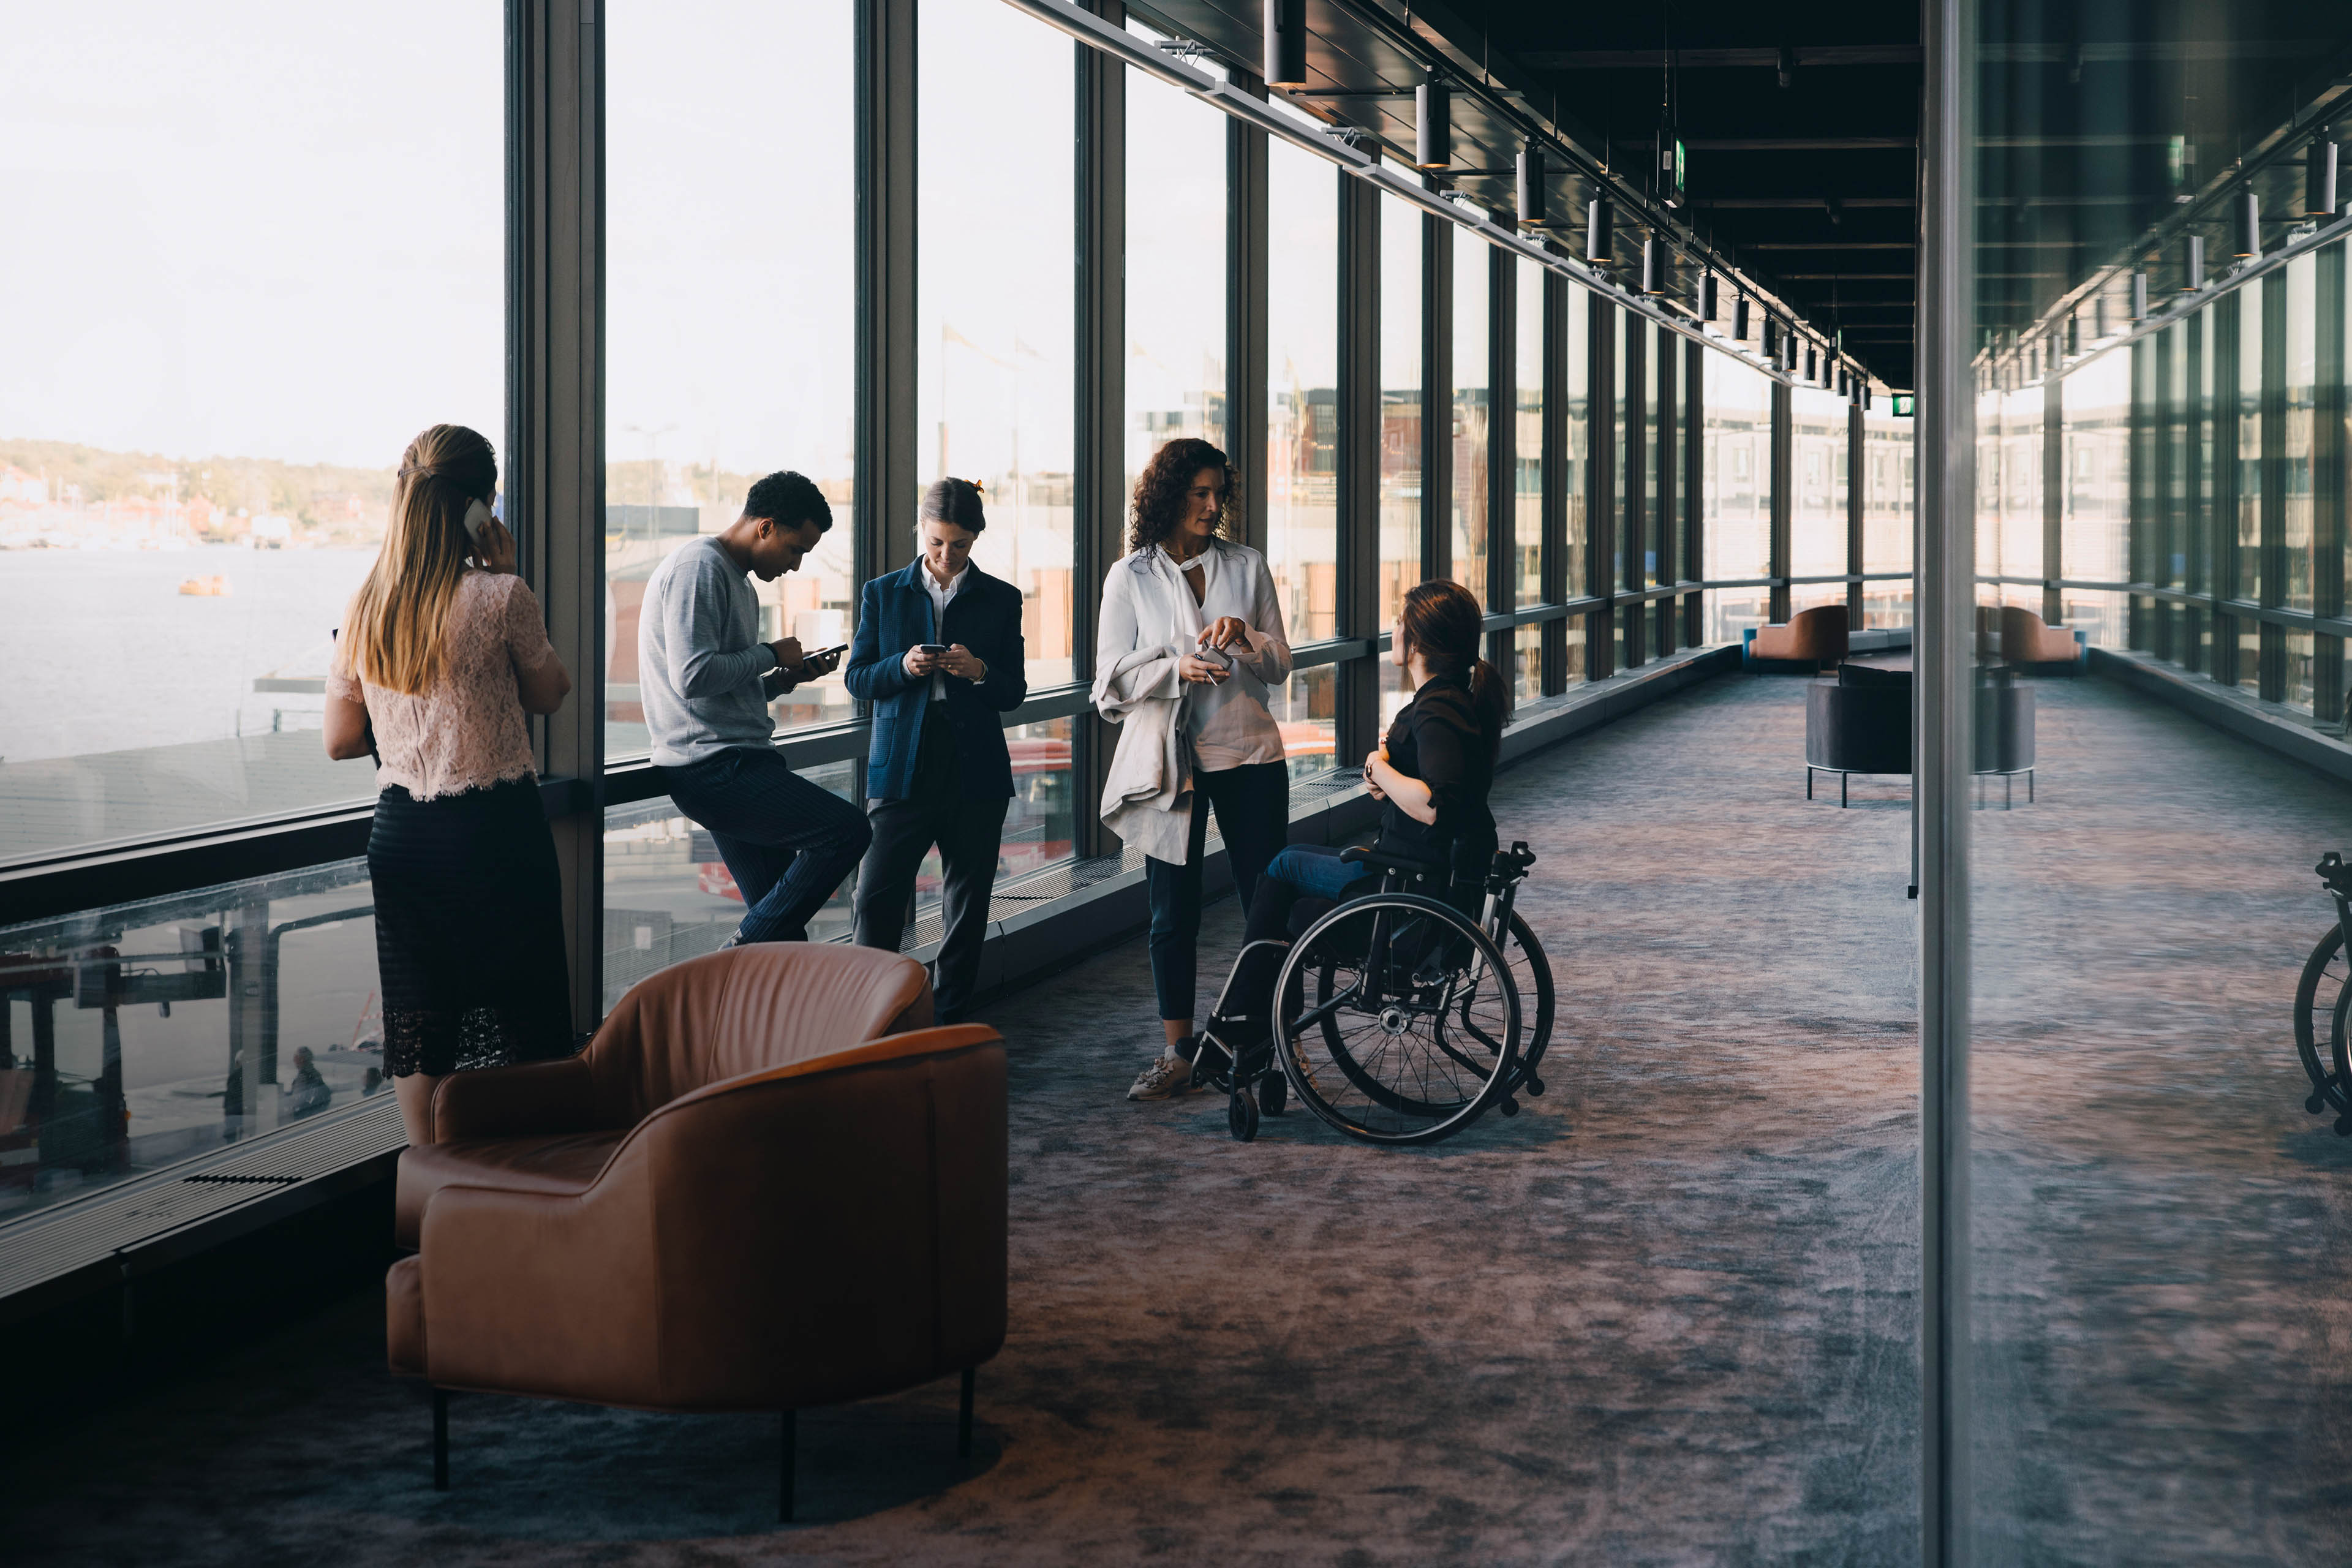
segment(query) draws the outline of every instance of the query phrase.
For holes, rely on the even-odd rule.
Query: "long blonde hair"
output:
[[[489,441],[464,426],[435,425],[414,438],[403,454],[390,520],[379,557],[347,610],[341,637],[356,676],[390,690],[420,695],[431,690],[444,668],[444,637],[449,613],[472,543],[463,521],[472,500],[489,501],[497,488],[497,460]]]

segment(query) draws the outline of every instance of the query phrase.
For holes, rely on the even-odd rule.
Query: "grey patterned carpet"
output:
[[[1802,794],[1802,681],[1729,676],[1518,767],[1497,786],[1497,816],[1543,857],[1524,906],[1549,947],[1562,997],[1547,1096],[1427,1152],[1355,1147],[1293,1110],[1246,1148],[1228,1141],[1218,1099],[1138,1107],[1119,1098],[1156,1034],[1141,945],[1130,944],[995,1010],[1014,1048],[1013,1335],[981,1379],[982,1454],[967,1468],[953,1458],[953,1384],[802,1419],[801,1525],[772,1525],[774,1431],[767,1420],[660,1417],[478,1397],[454,1406],[455,1490],[429,1490],[424,1396],[383,1373],[379,1302],[359,1298],[62,1433],[5,1478],[11,1562],[266,1563],[1904,1563],[1915,1556],[1916,943],[1904,782],[1857,779],[1852,810]],[[2327,917],[2304,868],[2342,830],[2342,792],[2108,687],[2044,684],[2040,801],[1982,815],[1979,1277],[1986,1344],[1979,1465],[1990,1561],[2342,1563],[2347,1554],[2346,1204],[2352,1148],[2304,1112],[2285,1023],[2297,963]],[[1213,908],[1204,949],[1230,952],[1238,918]]]

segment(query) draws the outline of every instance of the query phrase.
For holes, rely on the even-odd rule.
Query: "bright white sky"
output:
[[[220,453],[390,468],[415,432],[437,420],[473,424],[499,440],[502,426],[502,14],[497,0],[410,0],[388,8],[251,0],[70,5],[0,0],[0,190],[5,192],[7,243],[0,247],[0,297],[10,306],[0,370],[0,433],[193,458]]]

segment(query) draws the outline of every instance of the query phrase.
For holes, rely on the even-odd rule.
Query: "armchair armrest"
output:
[[[451,1074],[438,1084],[433,1099],[432,1123],[434,1141],[541,1136],[586,1131],[604,1125],[598,1113],[593,1074],[584,1055],[562,1059]]]

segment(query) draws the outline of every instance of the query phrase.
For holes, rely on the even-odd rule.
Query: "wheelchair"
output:
[[[1270,1037],[1244,1038],[1234,991],[1254,950],[1282,943],[1253,942],[1238,957],[1202,1037],[1194,1079],[1227,1093],[1229,1131],[1238,1142],[1255,1139],[1263,1115],[1281,1115],[1291,1096],[1337,1131],[1369,1144],[1404,1145],[1439,1142],[1465,1130],[1492,1107],[1517,1115],[1519,1096],[1544,1092],[1539,1071],[1552,1027],[1554,992],[1548,958],[1514,904],[1517,889],[1537,858],[1521,841],[1496,853],[1483,875],[1464,876],[1359,847],[1343,851],[1341,860],[1376,868],[1377,888],[1334,903],[1301,901],[1307,922],[1286,947],[1266,1016],[1276,1022]]]

